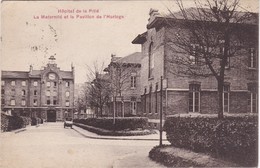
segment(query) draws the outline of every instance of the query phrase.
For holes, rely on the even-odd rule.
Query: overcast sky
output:
[[[150,8],[154,8],[159,9],[159,12],[166,12],[168,7],[175,10],[179,9],[172,2],[160,1],[62,1],[51,2],[43,1],[13,1],[15,2],[6,1],[2,3],[2,43],[1,70],[29,71],[29,65],[33,65],[34,69],[39,69],[47,64],[49,56],[55,55],[58,66],[64,70],[70,70],[71,62],[75,66],[76,72],[76,83],[82,83],[86,81],[87,66],[92,66],[96,60],[101,64],[103,62],[107,65],[110,61],[112,53],[122,57],[132,53],[141,51],[140,45],[135,45],[130,42],[138,35],[146,31],[146,25],[148,22]],[[243,7],[254,12],[258,11],[258,0],[242,0]],[[41,19],[42,15],[49,17],[61,15],[63,19],[57,18],[49,18]],[[72,13],[58,13],[58,9],[71,10]],[[192,6],[189,0],[185,0],[187,6]],[[121,19],[109,18],[115,16],[121,17]],[[81,13],[77,13],[77,9],[81,11]],[[70,15],[74,16],[74,19],[70,18]],[[91,17],[91,16],[95,17],[91,19],[85,17]],[[98,19],[97,15],[103,17]]]

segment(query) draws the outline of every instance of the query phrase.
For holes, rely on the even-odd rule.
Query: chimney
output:
[[[149,23],[153,20],[156,19],[154,18],[160,15],[159,10],[151,8],[149,12],[150,18],[148,19]]]
[[[33,68],[32,64],[31,66],[30,64],[29,73],[32,74]]]
[[[114,62],[116,55],[117,54],[111,54],[111,62]]]

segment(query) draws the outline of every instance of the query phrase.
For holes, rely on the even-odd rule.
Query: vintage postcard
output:
[[[255,0],[203,0],[139,1],[13,1],[1,1],[1,123],[0,146],[0,168],[57,168],[158,167],[258,167],[258,107],[259,29],[259,2]]]

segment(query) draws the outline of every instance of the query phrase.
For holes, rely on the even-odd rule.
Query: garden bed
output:
[[[200,153],[197,153],[192,151],[174,147],[169,145],[164,145],[162,146],[157,146],[152,149],[149,153],[149,157],[153,160],[164,165],[168,167],[240,167],[237,164],[219,159],[211,157],[212,156]]]
[[[99,128],[83,124],[79,123],[75,123],[75,121],[73,124],[84,129],[97,134],[99,135],[110,136],[136,136],[147,135],[156,133],[156,131],[152,130],[145,129],[129,130],[125,129],[127,130],[116,131],[103,129],[104,128]]]

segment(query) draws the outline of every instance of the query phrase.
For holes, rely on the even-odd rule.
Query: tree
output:
[[[88,105],[93,108],[96,108],[96,116],[99,117],[103,117],[103,113],[104,107],[108,102],[110,93],[111,93],[110,85],[108,76],[106,74],[102,73],[103,71],[103,66],[100,68],[99,69],[96,63],[94,65],[94,70],[88,67],[89,71],[88,72],[88,80],[86,88],[86,100]]]
[[[86,97],[87,93],[86,95],[87,91],[86,93],[85,82],[82,86],[82,84],[76,84],[75,87],[75,107],[78,113],[78,115],[80,115],[82,110],[85,111],[86,111]]]
[[[166,39],[167,43],[166,44],[175,55],[167,59],[173,66],[171,72],[178,76],[189,77],[208,77],[212,76],[217,80],[218,103],[218,117],[223,119],[223,91],[225,84],[225,74],[227,69],[236,67],[230,67],[230,61],[233,57],[244,56],[243,52],[246,52],[245,48],[253,44],[257,44],[257,40],[256,36],[258,28],[256,24],[251,24],[258,21],[256,14],[248,12],[238,12],[239,6],[239,0],[206,0],[205,3],[195,0],[195,7],[186,9],[183,4],[182,0],[175,0],[176,3],[180,10],[180,12],[174,13],[170,10],[171,16],[172,19],[165,19],[169,26],[174,30],[169,38]]]
[[[110,77],[110,85],[113,97],[114,102],[113,103],[113,108],[118,117],[118,113],[117,110],[115,107],[116,98],[118,97],[122,99],[121,103],[121,107],[122,117],[124,117],[124,102],[123,93],[128,90],[132,87],[136,87],[131,85],[136,85],[136,79],[131,78],[133,74],[137,72],[137,68],[140,68],[140,64],[129,62],[124,62],[126,61],[122,60],[123,58],[118,57],[119,59],[115,61],[111,61],[111,62],[105,70],[106,71],[107,71]],[[111,55],[112,59],[116,56],[115,55]]]

